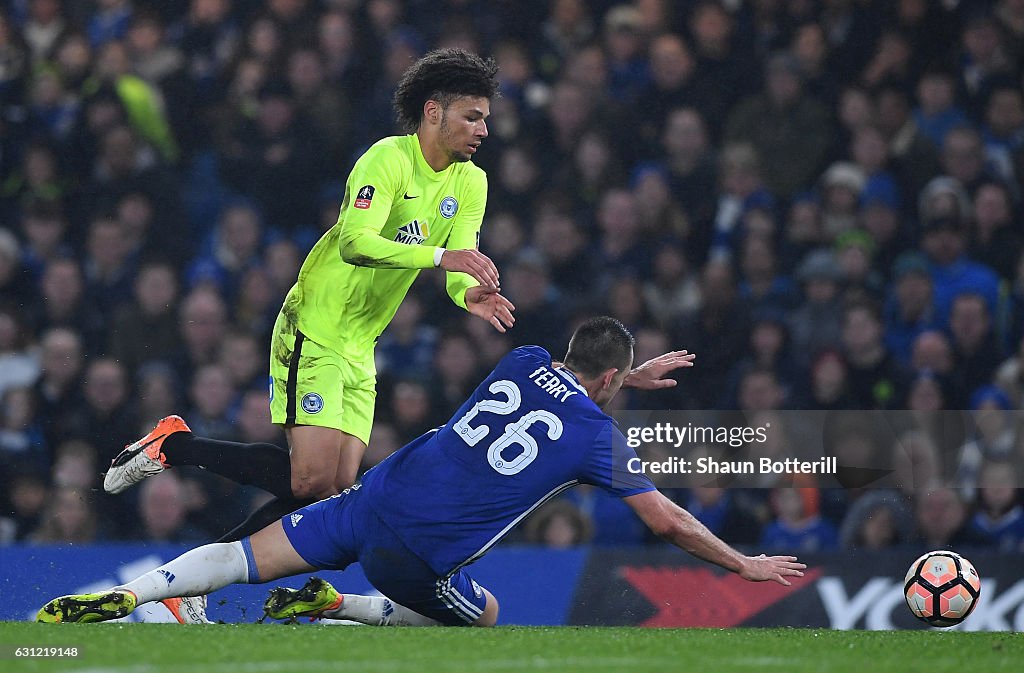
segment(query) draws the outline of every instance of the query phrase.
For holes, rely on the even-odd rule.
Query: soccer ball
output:
[[[905,577],[904,592],[908,606],[915,616],[933,626],[948,627],[961,623],[972,612],[979,598],[981,587],[979,575],[970,561],[951,551],[930,551],[918,558],[910,567]]]

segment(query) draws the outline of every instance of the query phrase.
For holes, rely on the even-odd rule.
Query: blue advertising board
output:
[[[33,620],[37,610],[49,599],[59,595],[97,591],[129,580],[160,565],[188,549],[179,545],[102,544],[86,546],[0,546],[0,620]],[[552,625],[567,623],[576,583],[586,559],[584,550],[554,551],[531,548],[496,549],[471,567],[471,575],[499,599],[502,623],[511,624]],[[308,576],[297,576],[266,584],[230,586],[210,595],[208,613],[211,619],[234,623],[256,621],[262,614],[262,604],[272,586],[301,586]],[[328,571],[316,573],[346,593],[369,593],[374,591],[357,564],[342,572]],[[154,609],[130,618],[158,621],[170,617],[165,611]]]

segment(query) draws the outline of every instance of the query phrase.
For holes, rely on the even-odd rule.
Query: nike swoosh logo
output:
[[[111,466],[119,466],[124,464],[150,446],[167,435],[160,435],[132,451],[123,451],[121,455],[117,456]]]
[[[403,197],[405,200],[410,200],[418,198],[418,196],[409,196],[406,192]]]

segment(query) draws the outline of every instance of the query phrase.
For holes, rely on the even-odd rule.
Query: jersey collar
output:
[[[427,162],[423,154],[418,133],[411,134],[411,140],[419,174],[428,180],[437,182],[445,179],[455,164],[453,163],[443,170],[439,172],[435,171]]]

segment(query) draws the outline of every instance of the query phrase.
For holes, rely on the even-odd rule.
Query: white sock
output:
[[[343,594],[343,602],[336,610],[324,613],[324,616],[333,619],[345,619],[373,626],[441,626],[440,622],[425,616],[392,601],[386,597]]]
[[[159,567],[117,588],[129,590],[136,595],[138,604],[175,597],[205,595],[230,584],[254,582],[255,568],[251,568],[241,541],[229,543],[213,543],[194,549]]]

